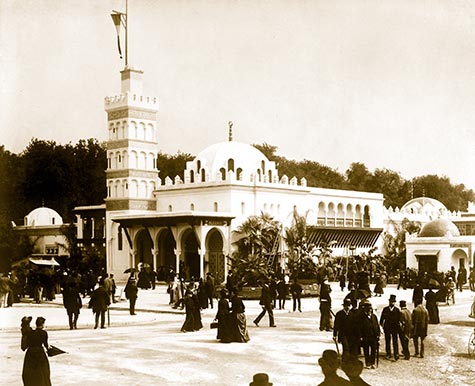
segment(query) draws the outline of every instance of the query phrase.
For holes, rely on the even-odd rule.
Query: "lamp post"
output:
[[[121,24],[124,28],[125,32],[125,67],[129,66],[128,65],[128,0],[126,0],[126,9],[125,13],[113,10],[111,15],[117,32],[117,36],[118,46],[120,57],[122,60],[122,55],[120,45],[120,34]]]

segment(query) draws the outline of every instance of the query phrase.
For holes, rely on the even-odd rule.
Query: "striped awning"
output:
[[[309,226],[307,229],[307,243],[318,246],[324,243],[328,243],[332,242],[332,248],[345,248],[349,247],[362,248],[371,248],[375,245],[383,230],[382,228],[348,228],[326,227]]]

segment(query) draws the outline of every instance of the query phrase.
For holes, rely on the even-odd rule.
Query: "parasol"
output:
[[[68,353],[64,351],[55,346],[52,345],[48,348],[47,353],[49,357],[51,357],[65,353]]]
[[[125,270],[124,273],[132,273],[137,272],[137,269],[135,268],[129,268]]]

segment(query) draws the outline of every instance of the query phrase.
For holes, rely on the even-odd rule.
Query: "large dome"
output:
[[[428,213],[441,212],[448,211],[444,204],[437,200],[432,198],[426,197],[418,197],[411,200],[407,202],[402,206],[401,211],[410,211],[414,213]]]
[[[63,223],[62,217],[54,210],[49,208],[44,207],[40,207],[35,209],[28,214],[25,218],[25,224],[23,225],[30,226],[37,226],[58,225],[62,225]]]
[[[248,144],[232,141],[227,141],[214,144],[208,147],[198,154],[199,155],[195,158],[201,162],[201,167],[205,167],[212,176],[219,172],[221,168],[228,169],[228,161],[233,160],[236,168],[240,168],[244,170],[251,170],[255,171],[263,168],[261,167],[269,162],[266,156],[256,148]]]
[[[419,233],[418,237],[455,237],[460,236],[459,230],[456,225],[452,222],[446,219],[439,219],[430,222],[424,225]]]

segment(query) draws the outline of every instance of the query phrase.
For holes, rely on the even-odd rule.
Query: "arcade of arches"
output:
[[[149,226],[134,226],[122,222],[121,229],[133,237],[127,237],[132,256],[133,265],[136,267],[140,264],[153,268],[158,273],[158,280],[166,280],[171,270],[179,272],[188,280],[192,278],[198,279],[205,276],[208,271],[212,273],[218,282],[224,281],[226,273],[226,256],[229,252],[225,236],[229,225],[222,224],[215,226],[183,224],[163,227]]]

